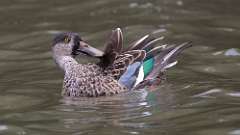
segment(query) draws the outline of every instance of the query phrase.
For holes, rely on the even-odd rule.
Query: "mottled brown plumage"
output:
[[[89,55],[93,56],[98,57],[103,56],[103,52],[94,48],[94,49],[88,45],[84,42],[82,40],[76,33],[63,33],[55,37],[53,47],[52,47],[54,59],[59,66],[64,72],[64,78],[62,95],[72,97],[79,97],[84,96],[91,97],[104,96],[116,94],[128,90],[124,86],[120,85],[114,77],[114,72],[105,72],[104,73],[105,69],[95,64],[79,64],[74,58],[76,54]],[[90,51],[93,50],[93,52]]]
[[[103,71],[106,73],[111,73],[113,77],[114,77],[117,81],[120,77],[126,70],[129,65],[132,64],[137,61],[143,61],[146,55],[146,51],[144,50],[143,50],[131,49],[133,50],[127,49],[123,51],[123,38],[121,30],[118,28],[114,30],[113,30],[108,42],[107,43],[105,48],[104,55],[101,59],[100,63],[98,65],[106,70]]]
[[[126,88],[118,84],[117,80],[114,79],[111,75],[107,74],[103,74],[103,69],[98,66],[94,64],[78,65],[80,64],[76,65],[73,65],[73,69],[65,75],[63,86],[64,89],[62,94],[65,96],[75,97],[86,96],[91,97],[104,96],[116,94],[127,90]]]
[[[190,47],[187,43],[177,46],[173,46],[165,47],[167,46],[154,47],[154,44],[158,41],[162,39],[162,37],[158,38],[154,38],[147,35],[133,43],[125,49],[123,47],[123,38],[121,30],[118,28],[113,30],[103,52],[85,43],[77,33],[61,33],[55,37],[52,48],[53,53],[53,57],[58,66],[64,71],[64,78],[62,95],[70,97],[94,97],[111,95],[146,86],[147,85],[157,84],[161,78],[164,71],[168,68],[176,64],[176,56],[184,49]],[[86,55],[100,59],[100,62],[95,64],[80,64],[74,59],[76,55]]]

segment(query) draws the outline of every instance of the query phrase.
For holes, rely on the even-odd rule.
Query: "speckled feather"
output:
[[[108,42],[107,43],[104,52],[93,48],[83,42],[81,38],[75,33],[65,33],[61,34],[55,38],[53,48],[52,46],[53,53],[53,57],[58,66],[64,71],[65,76],[64,78],[62,95],[70,97],[94,97],[111,95],[116,94],[134,89],[146,87],[144,86],[148,85],[158,85],[163,78],[163,73],[167,68],[171,67],[177,63],[176,58],[180,52],[182,52],[186,48],[192,46],[187,43],[182,44],[177,46],[171,46],[167,47],[163,46],[154,47],[153,45],[157,41],[162,39],[162,37],[158,38],[153,38],[147,35],[133,43],[130,47],[123,49],[123,39],[121,30],[118,28],[113,31]],[[85,55],[89,53],[89,49],[91,49],[98,53],[102,54],[97,58],[100,58],[100,62],[96,64],[80,64],[74,59],[74,55],[80,52]],[[146,76],[143,76],[144,70],[143,72],[144,67],[148,63],[143,64],[149,59],[154,59],[150,62],[152,67],[144,69],[150,69],[149,71],[145,72]],[[72,39],[69,40],[65,40],[65,37]]]
[[[75,97],[85,96],[90,97],[105,96],[110,95],[117,94],[128,90],[125,87],[120,85],[114,78],[111,74],[107,74],[103,72],[103,69],[98,66],[94,64],[81,65],[79,64],[77,65],[72,65],[72,70],[65,74],[63,86],[64,90],[63,90],[62,94],[66,96]]]

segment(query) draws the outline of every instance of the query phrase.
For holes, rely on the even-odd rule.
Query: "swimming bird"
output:
[[[136,41],[127,47],[123,49],[123,37],[121,29],[119,28],[113,30],[107,43],[104,51],[99,50],[89,45],[76,33],[68,32],[59,34],[54,38],[52,48],[53,58],[57,64],[64,73],[64,77],[62,95],[69,97],[91,97],[106,96],[134,90],[148,86],[158,85],[164,77],[163,74],[167,69],[177,64],[177,56],[185,49],[191,46],[191,44],[187,42],[179,45],[169,45],[153,46],[163,37],[154,38],[149,35],[147,35]],[[80,56],[85,55],[99,59],[98,63],[81,64],[76,61],[75,56]]]

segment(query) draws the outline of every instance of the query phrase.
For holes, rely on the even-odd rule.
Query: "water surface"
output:
[[[91,0],[64,0],[54,1],[40,0],[11,0],[7,1],[0,1],[0,84],[0,134],[8,135],[63,135],[70,134],[74,135],[87,134],[138,134],[201,135],[240,135],[240,130],[240,49],[240,16],[239,1],[233,0],[142,0],[103,0],[99,1]],[[65,99],[60,95],[61,91],[63,75],[53,62],[50,51],[52,38],[57,33],[64,31],[72,31],[77,32],[86,40],[95,47],[102,48],[111,30],[117,27],[122,27],[124,34],[124,42],[127,44],[149,33],[166,38],[158,44],[174,44],[191,41],[194,46],[183,53],[179,60],[179,64],[168,71],[167,80],[156,91],[142,90],[110,97],[73,100]],[[79,59],[83,62],[90,61],[85,59]]]

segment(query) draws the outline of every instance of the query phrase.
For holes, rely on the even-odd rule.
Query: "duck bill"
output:
[[[102,57],[104,53],[102,51],[95,48],[91,46],[83,41],[80,41],[80,45],[78,50],[77,51],[84,54],[94,57]]]

